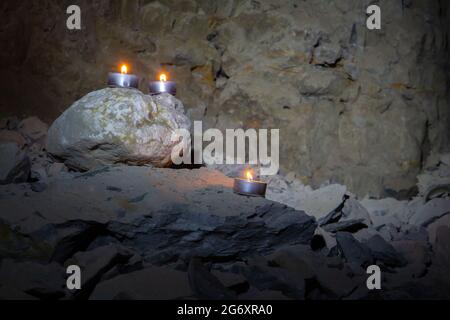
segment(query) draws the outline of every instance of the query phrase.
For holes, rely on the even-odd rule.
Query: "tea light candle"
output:
[[[267,183],[260,181],[253,180],[253,176],[250,170],[246,170],[246,179],[239,178],[235,178],[233,191],[238,194],[249,196],[265,197],[267,187]]]
[[[108,86],[110,87],[131,88],[138,88],[139,80],[137,76],[132,74],[128,74],[128,68],[126,65],[122,65],[121,68],[121,72],[119,73],[115,73],[113,72],[109,73],[108,78]]]
[[[150,95],[155,95],[163,93],[168,93],[174,96],[176,95],[176,83],[173,81],[168,81],[167,79],[167,75],[163,73],[159,76],[159,81],[151,81],[149,84],[149,91]]]

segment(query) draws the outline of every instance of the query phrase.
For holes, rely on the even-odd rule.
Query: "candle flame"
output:
[[[122,65],[121,68],[121,73],[123,74],[127,74],[128,70],[128,67],[126,65]]]
[[[247,180],[251,181],[252,179],[253,181],[253,176],[250,170],[247,170],[246,172],[246,176]]]
[[[166,74],[162,73],[164,74],[161,74],[159,78],[161,82],[166,82],[167,81],[167,77]]]

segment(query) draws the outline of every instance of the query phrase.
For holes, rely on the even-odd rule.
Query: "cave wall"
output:
[[[328,1],[324,0],[226,0],[222,1],[192,0],[171,1],[167,0],[21,1],[3,0],[0,4],[0,65],[2,69],[0,80],[0,116],[16,115],[21,116],[36,115],[48,122],[52,121],[74,101],[89,92],[104,87],[107,73],[117,69],[121,62],[130,63],[133,72],[141,77],[140,89],[147,93],[146,82],[164,68],[178,84],[178,96],[184,103],[192,120],[204,120],[204,127],[231,128],[280,128],[280,158],[283,171],[294,171],[306,183],[316,186],[327,181],[346,184],[350,190],[361,195],[383,195],[390,189],[399,191],[413,187],[418,173],[431,153],[449,150],[450,123],[449,72],[448,64],[449,54],[450,5],[446,1],[404,0],[369,1],[351,0]],[[382,8],[382,30],[367,30],[365,10],[370,3],[377,3]],[[82,8],[82,31],[66,30],[66,7],[76,3]]]

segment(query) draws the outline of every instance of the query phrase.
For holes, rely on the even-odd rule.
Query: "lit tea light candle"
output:
[[[122,65],[121,68],[121,72],[119,73],[113,72],[109,73],[108,78],[108,86],[110,87],[131,88],[138,88],[139,80],[137,76],[132,74],[128,74],[128,69],[127,65]]]
[[[252,171],[248,170],[244,173],[246,174],[246,178],[235,178],[234,183],[234,187],[233,189],[235,193],[243,195],[265,197],[267,187],[267,183],[261,181],[253,180],[253,176]]]
[[[168,77],[165,73],[161,73],[159,77],[159,81],[151,81],[149,84],[149,92],[152,96],[153,95],[164,93],[168,93],[174,96],[176,95],[176,83],[173,81],[168,81]]]

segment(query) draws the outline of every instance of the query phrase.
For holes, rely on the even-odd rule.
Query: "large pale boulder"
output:
[[[52,154],[65,160],[68,166],[80,169],[89,169],[100,165],[122,163],[137,165],[145,165],[164,166],[169,165],[172,148],[177,142],[171,142],[172,135],[176,129],[182,128],[190,129],[190,120],[186,117],[182,103],[171,95],[165,94],[153,97],[133,89],[107,88],[99,91],[92,92],[76,102],[61,115],[53,124],[48,132],[47,149]]]

